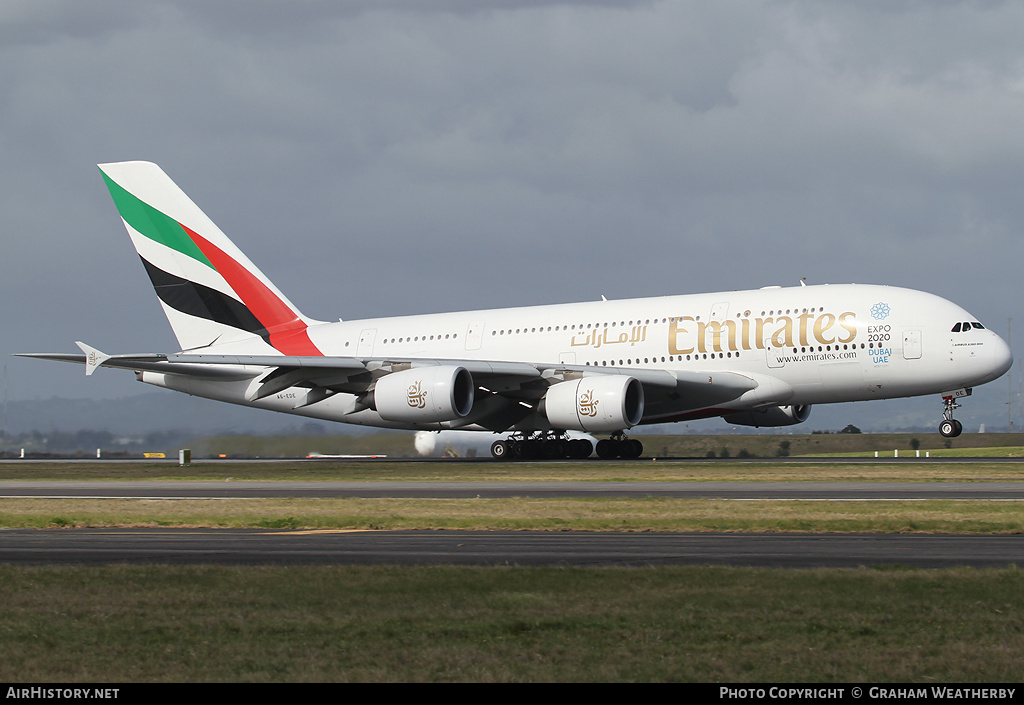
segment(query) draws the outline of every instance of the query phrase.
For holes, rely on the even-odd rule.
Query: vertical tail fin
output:
[[[107,186],[135,247],[150,277],[165,313],[183,350],[205,347],[213,343],[262,338],[268,346],[285,355],[322,355],[310,339],[306,330],[311,320],[306,318],[288,300],[156,164],[145,162],[123,162],[99,165]]]

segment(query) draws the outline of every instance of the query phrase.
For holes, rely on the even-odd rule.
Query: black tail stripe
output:
[[[263,338],[269,342],[269,333],[263,325],[247,307],[237,300],[214,289],[173,275],[157,267],[145,259],[141,258],[157,294],[161,301],[176,310],[186,314],[250,332]]]

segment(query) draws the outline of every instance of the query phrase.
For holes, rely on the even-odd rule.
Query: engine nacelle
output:
[[[556,429],[592,432],[619,431],[629,428],[639,423],[643,415],[644,405],[643,387],[637,379],[622,375],[596,375],[559,383],[549,387],[544,398],[544,411],[549,422]]]
[[[794,425],[806,421],[810,414],[811,405],[800,405],[798,406],[772,406],[764,409],[735,413],[722,416],[725,421],[734,425],[761,427],[772,427]]]
[[[453,366],[424,366],[393,373],[378,379],[373,394],[375,408],[381,418],[390,421],[416,423],[429,423],[455,420],[469,414],[474,403],[475,386],[471,374],[466,368]]]

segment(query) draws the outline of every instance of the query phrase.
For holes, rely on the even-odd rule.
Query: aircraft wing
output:
[[[481,394],[466,424],[504,430],[532,411],[551,385],[581,377],[619,375],[633,377],[643,385],[646,403],[645,417],[670,415],[695,410],[712,408],[735,399],[758,386],[757,381],[743,374],[719,370],[707,371],[685,371],[478,360],[403,358],[370,358],[315,356],[236,355],[181,353],[168,354],[154,353],[107,355],[79,341],[83,354],[51,353],[24,353],[19,356],[84,364],[88,375],[100,366],[137,371],[150,371],[214,381],[233,381],[259,378],[259,385],[249,396],[250,403],[293,387],[303,387],[312,390],[305,404],[313,404],[339,391],[359,395],[369,392],[379,378],[396,371],[429,366],[462,367],[469,371]]]
[[[603,375],[624,375],[636,378],[644,387],[651,400],[672,399],[680,401],[685,408],[702,408],[730,401],[757,387],[757,382],[746,375],[725,371],[671,371],[660,369],[596,367],[575,365],[451,359],[395,358],[362,359],[341,357],[298,356],[215,355],[181,353],[167,356],[167,361],[176,367],[164,371],[176,372],[178,366],[263,366],[277,368],[263,382],[254,399],[263,398],[292,386],[324,386],[336,391],[359,393],[368,390],[371,381],[392,371],[416,367],[439,366],[464,367],[472,374],[474,381],[488,392],[523,401],[539,400],[549,386],[569,378]]]

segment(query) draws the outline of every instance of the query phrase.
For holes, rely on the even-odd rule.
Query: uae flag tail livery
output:
[[[279,353],[287,355],[321,355],[306,333],[308,325],[315,322],[304,317],[285,297],[157,165],[146,162],[127,162],[100,165],[101,172],[126,228],[148,274],[183,351],[246,338],[261,338],[265,345],[254,344],[251,352]]]

